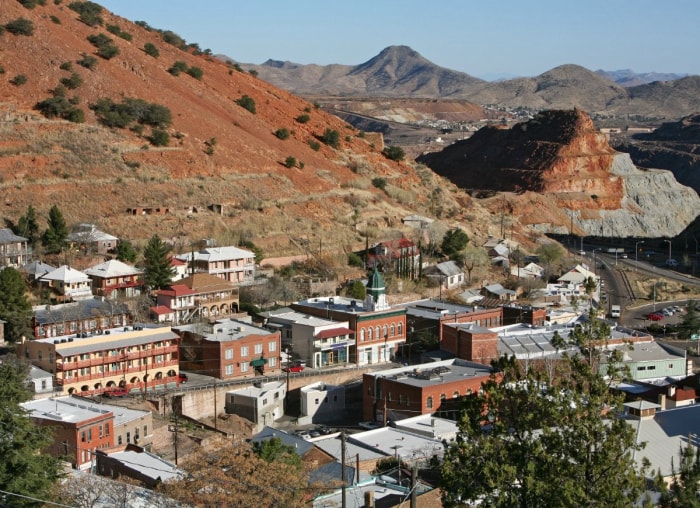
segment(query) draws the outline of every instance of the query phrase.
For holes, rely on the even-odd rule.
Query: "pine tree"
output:
[[[665,508],[700,508],[700,499],[698,499],[698,488],[700,485],[700,453],[691,444],[680,450],[681,463],[678,471],[673,465],[673,480],[669,488],[663,478],[658,478],[655,483],[661,494],[658,506]]]
[[[30,338],[33,336],[30,324],[33,313],[32,308],[26,296],[26,284],[21,274],[15,269],[10,266],[0,271],[0,314],[0,319],[6,321],[5,332],[5,339],[10,342],[18,342],[23,336]]]
[[[116,256],[118,260],[124,262],[128,263],[132,263],[136,261],[137,255],[136,251],[132,243],[128,240],[120,240],[116,248]]]
[[[43,233],[42,242],[45,247],[47,253],[60,253],[65,246],[68,235],[68,230],[62,214],[56,205],[53,205],[49,211],[48,224],[48,229]]]
[[[143,252],[145,270],[144,283],[150,290],[161,289],[170,285],[174,274],[174,269],[171,265],[171,259],[169,255],[170,249],[166,243],[162,241],[157,234],[150,239]]]
[[[39,231],[39,226],[37,221],[36,210],[32,205],[29,205],[24,215],[20,217],[18,221],[16,234],[17,234],[28,239],[31,245],[35,245],[40,236]]]
[[[41,452],[54,441],[49,427],[36,425],[31,419],[28,413],[19,404],[32,398],[25,385],[27,370],[15,360],[0,363],[0,490],[20,495],[46,499],[59,474],[59,464],[56,458]],[[6,494],[2,496],[7,499],[7,506],[42,506],[42,504],[22,497]]]

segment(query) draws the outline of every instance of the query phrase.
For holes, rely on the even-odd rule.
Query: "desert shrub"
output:
[[[234,69],[240,72],[244,72],[244,71],[240,65],[241,64],[235,63],[233,66]]]
[[[0,25],[0,35],[2,35],[5,31],[5,27],[2,25]]]
[[[6,72],[3,66],[1,64],[0,66],[0,75],[2,74],[6,74],[4,73]]]
[[[64,62],[58,67],[62,70],[71,71],[72,69],[72,63],[68,61],[66,62]]]
[[[50,90],[51,94],[55,97],[64,97],[67,95],[67,91],[66,87],[62,84],[58,84],[53,90]]]
[[[320,143],[312,139],[311,138],[308,142],[308,144],[312,150],[317,151],[320,149]]]
[[[348,254],[348,265],[351,266],[356,267],[360,267],[360,268],[364,267],[364,262],[361,257],[357,254],[353,252],[352,252]]]
[[[146,54],[155,58],[159,58],[159,51],[157,47],[153,44],[151,43],[146,43],[144,46],[144,50]]]
[[[98,56],[108,60],[118,55],[120,52],[119,48],[111,44],[107,44],[98,48],[97,51]]]
[[[290,134],[289,130],[285,128],[280,128],[275,131],[275,136],[282,140],[285,140],[289,138]]]
[[[332,147],[337,149],[340,144],[340,133],[336,130],[331,129],[327,128],[324,133],[319,139],[325,144]]]
[[[34,28],[33,22],[25,18],[19,18],[5,24],[4,27],[6,30],[14,35],[19,35],[30,36],[33,34]]]
[[[15,76],[10,80],[10,83],[16,86],[20,86],[24,85],[27,81],[28,79],[26,75],[23,74],[19,74]]]
[[[203,75],[203,71],[200,67],[192,66],[186,70],[186,73],[194,78],[200,81]]]
[[[379,189],[384,190],[386,189],[387,181],[385,178],[381,177],[374,177],[371,182],[373,186]]]
[[[132,41],[133,37],[130,33],[122,31],[117,35],[122,39],[128,41]]]
[[[68,89],[75,89],[79,87],[83,82],[83,81],[79,74],[73,72],[70,77],[61,79],[60,83]]]
[[[169,137],[168,133],[164,130],[160,129],[153,129],[150,136],[146,138],[155,146],[168,146],[169,141]]]
[[[93,34],[88,36],[87,39],[93,46],[98,47],[111,43],[113,40],[104,34],[100,33],[101,34]]]
[[[297,116],[295,120],[300,123],[304,124],[310,121],[310,116],[307,114],[304,114]]]
[[[98,60],[94,57],[83,53],[81,59],[76,61],[77,64],[88,69],[93,69],[96,65]]]
[[[80,103],[80,99],[79,96],[74,96],[70,98],[69,99],[69,103],[72,105],[76,105]]]
[[[177,61],[173,63],[173,64],[168,70],[168,72],[175,76],[177,76],[182,72],[186,72],[188,69],[186,62],[182,61]]]
[[[250,69],[248,73],[254,77],[257,77],[259,73],[258,72],[258,71],[254,69]]]
[[[121,32],[121,30],[119,26],[114,24],[107,24],[106,27],[107,31],[115,35],[119,35]]]
[[[62,118],[79,123],[84,122],[84,113],[78,108],[72,108],[66,98],[62,96],[55,96],[57,97],[48,98],[36,104],[35,108],[48,118]]]
[[[297,162],[295,158],[292,156],[288,156],[285,160],[285,164],[284,162],[285,167],[290,168],[291,168],[295,166]]]
[[[162,32],[163,41],[174,46],[182,49],[186,44],[185,40],[175,33],[169,30]]]
[[[140,20],[136,20],[138,21],[134,21],[135,24],[149,31],[153,31],[153,29],[147,22]]]
[[[68,8],[78,13],[80,21],[92,27],[99,25],[103,25],[103,20],[101,16],[102,12],[102,7],[94,2],[86,1],[75,1],[68,4]]]
[[[42,6],[46,5],[46,4],[45,0],[18,0],[21,5],[28,9],[33,9],[38,5],[42,5]]]
[[[391,146],[384,148],[383,153],[388,159],[393,160],[398,162],[403,160],[405,156],[405,152],[401,147],[395,146]]]
[[[104,125],[111,127],[125,128],[132,122],[148,125],[161,128],[166,127],[171,124],[172,118],[171,111],[165,106],[153,103],[149,103],[141,99],[130,98],[126,98],[120,103],[114,103],[110,98],[102,98],[97,101],[97,103],[91,106],[100,122]]]
[[[254,99],[247,95],[243,95],[242,97],[235,101],[238,105],[247,110],[253,114],[257,113],[256,112],[256,107]]]
[[[83,110],[79,108],[73,107],[64,112],[62,116],[64,119],[74,123],[85,123],[85,115]]]

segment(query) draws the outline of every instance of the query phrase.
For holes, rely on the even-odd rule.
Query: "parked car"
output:
[[[676,267],[678,266],[678,262],[676,259],[670,258],[668,259],[667,259],[665,263],[667,267]]]
[[[652,321],[659,321],[663,319],[664,317],[663,313],[657,312],[653,312],[648,314],[647,314],[646,318]]]
[[[187,374],[183,372],[179,372],[178,377],[179,384],[180,383],[186,383],[188,380],[188,376]]]
[[[304,365],[298,363],[296,364],[292,364],[288,366],[283,369],[284,372],[301,372],[305,369]]]
[[[104,391],[104,396],[112,398],[120,398],[125,396],[128,395],[128,391],[126,389],[122,388],[114,388],[105,392]]]
[[[307,441],[311,439],[311,435],[309,431],[307,430],[299,430],[295,432],[296,435]]]
[[[316,429],[321,435],[328,435],[332,433],[333,431],[329,427],[325,426],[321,426]]]
[[[362,421],[364,422],[359,422],[358,425],[359,427],[367,430],[371,430],[376,429],[381,427],[381,424],[377,422],[371,421]]]

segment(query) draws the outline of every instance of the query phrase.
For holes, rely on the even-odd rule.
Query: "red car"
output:
[[[119,398],[128,395],[128,391],[122,388],[115,388],[104,392],[104,396],[109,397]]]
[[[188,380],[188,376],[187,374],[183,372],[179,372],[178,375],[178,379],[179,383],[186,383]]]
[[[304,366],[300,364],[293,364],[283,369],[283,371],[288,372],[300,372],[304,370]]]
[[[654,312],[647,314],[646,318],[652,321],[659,321],[663,319],[664,317],[665,316],[661,313],[657,312]]]

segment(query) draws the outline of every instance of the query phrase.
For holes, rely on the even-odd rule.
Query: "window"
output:
[[[102,438],[103,438],[103,426],[101,425],[99,425],[99,437]]]
[[[391,402],[392,400],[392,396],[391,392],[388,392],[388,401]]]
[[[316,398],[314,400],[315,405],[318,405],[319,404],[319,400],[320,399]]]
[[[123,443],[122,435],[119,435],[118,438],[118,445],[122,445]]]
[[[365,330],[363,327],[360,331],[360,342],[364,342],[365,340]]]
[[[271,367],[275,367],[277,363],[277,358],[275,357],[270,357],[268,360],[269,366]]]
[[[379,339],[381,338],[380,331],[380,327],[378,326],[376,326],[375,331],[375,339]]]
[[[248,362],[243,362],[240,364],[240,368],[241,372],[247,372],[248,370]]]
[[[397,328],[397,332],[398,336],[403,336],[403,334],[402,323],[398,323]]]
[[[370,326],[370,328],[368,328],[368,340],[371,341],[372,341],[373,335],[373,330]]]
[[[143,429],[144,435],[144,437],[148,435],[147,429],[147,425],[144,425]]]
[[[231,348],[225,350],[225,359],[229,360],[233,359],[233,349]]]
[[[453,393],[453,398],[459,398],[459,391],[457,390],[456,389]]]
[[[410,396],[407,395],[406,400],[406,406],[409,406],[410,404]]]
[[[247,346],[242,346],[241,349],[241,356],[244,357],[248,356],[249,354],[249,347]]]
[[[109,423],[106,423],[105,426],[105,435],[108,436],[110,435],[110,428]]]
[[[91,442],[92,438],[92,430],[90,427],[88,430],[88,442]]]
[[[395,325],[392,323],[390,327],[390,335],[392,338],[395,334]]]
[[[263,349],[263,345],[261,344],[255,344],[254,347],[254,354],[262,354]]]
[[[81,433],[81,442],[86,442],[86,433],[87,432],[83,431]]]
[[[432,396],[428,396],[426,402],[426,406],[428,409],[432,409],[433,407],[433,398]]]
[[[46,380],[42,380],[41,382],[41,386],[42,390],[45,390],[47,387],[47,382]]]
[[[268,343],[268,350],[269,352],[273,352],[276,351],[276,342],[273,341]]]
[[[225,374],[228,375],[232,375],[234,371],[233,369],[233,365],[226,365],[225,368]]]
[[[388,337],[388,329],[387,325],[384,325],[383,328],[383,334],[385,338]]]
[[[127,443],[131,443],[131,434],[132,433],[128,432],[126,434],[126,439]]]

